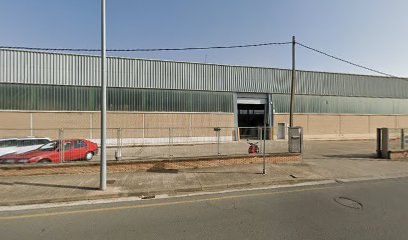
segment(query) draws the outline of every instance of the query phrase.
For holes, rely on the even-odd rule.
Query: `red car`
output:
[[[58,163],[63,162],[60,160],[67,161],[77,160],[80,159],[91,160],[98,151],[98,146],[94,143],[87,140],[81,139],[73,139],[71,140],[66,140],[62,141],[64,145],[64,151],[61,151],[60,145],[61,141],[53,141],[35,150],[27,152],[20,154],[10,154],[4,155],[0,157],[0,163],[38,163],[36,162],[45,163],[52,163],[50,162]]]

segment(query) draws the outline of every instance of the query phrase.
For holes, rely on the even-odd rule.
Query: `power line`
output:
[[[291,44],[291,42],[268,42],[270,43],[249,44],[243,45],[221,46],[199,47],[172,48],[147,48],[125,49],[108,49],[105,51],[114,52],[146,52],[167,51],[181,51],[200,50],[223,49],[245,48],[256,47],[268,46],[275,45],[282,45]],[[5,49],[29,50],[44,51],[59,51],[82,52],[97,52],[101,50],[99,49],[75,48],[45,48],[35,47],[13,46],[0,46],[0,48]]]
[[[248,44],[242,45],[220,46],[198,47],[169,48],[146,48],[124,49],[108,49],[105,51],[112,52],[148,52],[171,51],[183,51],[202,50],[223,49],[246,48],[267,46],[278,45],[283,45],[292,44],[292,42],[266,42],[268,43]],[[78,52],[99,52],[101,49],[79,48],[48,48],[36,47],[14,46],[0,46],[0,49],[30,50],[37,51],[45,51]],[[322,51],[303,44],[299,42],[295,43],[300,46],[318,53],[342,62],[364,69],[373,72],[390,77],[398,77],[393,75],[377,70],[358,64],[352,62],[335,56]]]
[[[358,64],[352,62],[335,56],[308,46],[298,42],[295,43],[300,46],[313,51],[329,57],[346,63],[363,69],[377,73],[383,75],[390,77],[396,77],[396,78],[398,77],[381,71],[380,71]]]

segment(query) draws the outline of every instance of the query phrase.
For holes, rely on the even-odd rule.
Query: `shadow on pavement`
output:
[[[0,185],[14,185],[14,183],[12,182],[0,182]]]
[[[162,173],[172,173],[174,174],[179,172],[179,170],[175,169],[167,169],[155,168],[151,168],[145,171],[147,172]]]
[[[344,159],[351,160],[359,160],[363,159],[370,160],[385,160],[381,158],[377,158],[377,155],[375,154],[336,154],[334,155],[322,155],[323,157],[327,159],[328,158]]]
[[[261,170],[258,172],[249,172],[231,171],[212,171],[194,170],[184,170],[181,172],[188,173],[201,173],[222,174],[248,174],[252,175],[257,174],[262,174],[262,170]]]
[[[146,170],[147,172],[162,173],[178,173],[178,170],[176,169],[169,169],[165,168],[165,163],[163,162],[157,162],[154,166]]]
[[[100,189],[95,187],[77,186],[64,185],[56,184],[36,183],[26,182],[13,182],[14,185],[18,185],[35,186],[45,187],[62,188],[72,189],[87,190],[97,190]]]

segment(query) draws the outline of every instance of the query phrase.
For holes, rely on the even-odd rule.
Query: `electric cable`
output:
[[[362,65],[351,62],[351,61],[340,58],[327,53],[308,46],[298,42],[296,42],[296,44],[304,48],[308,49],[326,56],[342,62],[358,67],[369,71],[373,72],[390,77],[393,77],[398,78],[398,77],[387,73],[370,68]]]
[[[124,49],[108,49],[105,51],[112,52],[148,52],[171,51],[186,51],[201,50],[224,49],[246,48],[279,45],[285,45],[292,44],[292,42],[268,42],[266,43],[248,44],[242,45],[220,46],[198,47],[167,48],[146,48]],[[15,46],[0,46],[0,49],[30,50],[35,51],[50,51],[73,52],[97,52],[101,49],[81,48],[49,48],[37,47]],[[345,63],[385,76],[398,78],[398,77],[387,73],[352,62],[330,54],[320,50],[311,47],[306,45],[299,42],[294,43],[302,47],[326,56]]]
[[[268,46],[275,45],[282,45],[291,44],[291,42],[270,42],[266,43],[250,44],[243,45],[221,46],[199,47],[194,47],[172,48],[147,48],[125,49],[108,49],[105,51],[114,52],[145,52],[168,51],[181,51],[200,50],[223,49],[245,48],[256,47]],[[0,49],[10,49],[25,50],[48,51],[58,51],[81,52],[95,52],[102,51],[99,49],[77,48],[46,48],[36,47],[14,46],[0,46]]]

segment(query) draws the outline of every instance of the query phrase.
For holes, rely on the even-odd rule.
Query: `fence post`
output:
[[[170,159],[172,156],[171,152],[172,138],[172,129],[171,128],[167,129],[169,130],[169,144],[168,142],[169,148],[169,155],[168,155]]]
[[[270,137],[269,135],[270,139],[270,140],[274,140],[274,127],[270,127]]]
[[[220,154],[220,134],[221,128],[217,127],[215,127],[214,130],[216,134],[217,142],[217,152],[219,156]]]
[[[258,134],[258,139],[262,140],[262,128],[258,127],[258,132],[257,130]]]
[[[263,131],[264,135],[263,133],[263,174],[266,174],[266,126],[264,126]]]
[[[90,130],[89,135],[90,133],[89,137],[91,137],[88,139],[92,140],[93,138],[93,118],[92,113],[90,113],[90,117],[89,121],[90,119],[89,124]]]
[[[218,155],[220,155],[220,134],[221,128],[220,131],[217,131],[217,136],[218,134],[217,138],[217,142],[218,148],[217,146],[218,151]]]
[[[65,149],[64,142],[64,130],[65,129],[61,128],[59,130],[59,153],[60,163],[63,163],[64,161],[64,147]]]
[[[240,128],[239,127],[235,128],[237,129],[237,140],[239,143],[241,139],[240,138]]]
[[[115,159],[117,160],[121,160],[122,158],[122,151],[121,153],[122,147],[122,130],[123,129],[119,128],[117,130],[117,149],[115,155]]]
[[[401,150],[402,152],[405,148],[405,133],[403,127],[401,130]]]

